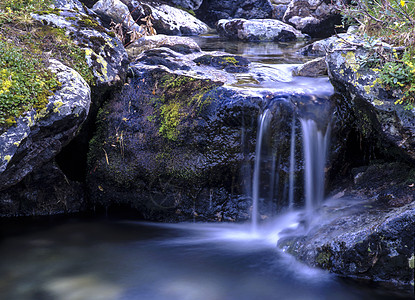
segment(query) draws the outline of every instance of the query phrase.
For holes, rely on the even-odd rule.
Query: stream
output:
[[[164,224],[124,221],[67,219],[51,226],[27,224],[26,231],[30,226],[32,231],[3,238],[0,247],[0,299],[39,300],[109,299],[172,300],[200,300],[299,299],[321,300],[326,299],[352,300],[363,299],[398,299],[369,289],[347,284],[333,274],[304,266],[275,247],[281,229],[295,225],[296,213],[282,215],[268,224],[263,224],[256,234],[251,233],[249,224],[200,224],[196,223]]]
[[[133,299],[148,300],[210,300],[297,299],[316,300],[328,299],[345,300],[398,299],[393,295],[389,295],[374,287],[353,284],[325,271],[307,267],[275,247],[283,229],[298,227],[299,211],[290,210],[270,220],[256,224],[253,231],[251,224],[213,223],[193,223],[163,224],[140,222],[134,220],[86,219],[67,218],[40,225],[29,222],[15,229],[15,223],[2,222],[3,234],[0,241],[0,299],[17,300],[73,300],[77,299],[106,300],[114,299],[125,300]],[[269,88],[329,96],[333,91],[327,78],[294,78],[291,74],[292,67],[307,60],[295,53],[304,43],[289,44],[227,42],[214,37],[194,37],[204,51],[222,51],[247,57],[252,62],[251,71],[260,73],[263,79],[240,77],[234,86],[254,89]],[[326,150],[316,149],[320,154]],[[294,204],[289,200],[291,209]]]

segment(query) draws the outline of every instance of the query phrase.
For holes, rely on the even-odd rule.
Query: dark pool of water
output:
[[[184,224],[168,225],[118,221],[83,221],[73,220],[23,233],[10,235],[2,238],[0,246],[0,299],[38,300],[103,299],[195,300],[306,299],[343,299],[348,300],[397,299],[373,290],[359,288],[346,284],[335,276],[326,272],[306,267],[275,248],[275,242],[278,238],[278,224],[270,226],[259,233],[252,234],[248,225],[216,224]],[[283,222],[284,226],[291,222],[289,218]]]

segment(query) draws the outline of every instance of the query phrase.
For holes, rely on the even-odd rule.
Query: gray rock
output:
[[[51,60],[50,70],[56,74],[58,79],[62,84],[60,88],[54,95],[49,98],[49,102],[45,108],[39,111],[32,110],[17,119],[16,125],[10,128],[0,136],[0,189],[4,189],[20,182],[23,178],[34,170],[40,167],[55,157],[64,146],[75,136],[81,125],[87,117],[91,101],[89,86],[85,81],[77,72],[70,68],[55,60]]]
[[[166,34],[171,35],[198,35],[208,33],[210,30],[206,24],[199,20],[189,13],[181,9],[170,6],[164,4],[155,6],[148,5],[144,5],[151,9],[151,14],[154,19],[153,21],[154,27],[158,33]]]
[[[93,11],[105,20],[106,20],[108,24],[112,21],[116,23],[121,23],[128,30],[135,31],[142,34],[144,33],[144,30],[136,23],[132,17],[128,8],[124,3],[119,0],[100,0],[92,7],[92,11]],[[140,13],[143,13],[143,9],[139,5]]]
[[[359,130],[365,138],[373,139],[383,145],[383,149],[390,154],[394,153],[408,159],[415,159],[415,109],[409,110],[405,110],[402,105],[396,105],[395,102],[401,95],[400,90],[388,90],[379,83],[379,71],[374,68],[369,68],[360,64],[359,61],[364,61],[373,45],[368,45],[362,40],[352,35],[335,40],[330,46],[330,50],[327,55],[326,58],[330,80],[338,93],[344,96],[343,106],[348,112],[343,116],[356,119],[352,123],[356,124]],[[379,43],[376,47],[382,47],[386,50],[387,45]]]
[[[280,21],[269,19],[253,19],[249,20],[243,19],[233,19],[231,20],[219,20],[217,24],[217,31],[221,36],[244,41],[291,41],[305,38],[306,36],[291,26]]]
[[[329,37],[335,33],[335,25],[341,25],[341,16],[332,4],[327,4],[326,1],[320,0],[292,0],[288,7],[288,8],[283,17],[283,21],[294,26],[298,30],[313,37]]]
[[[111,34],[108,30],[103,27],[91,16],[80,13],[69,11],[64,11],[60,13],[54,13],[42,15],[33,14],[34,19],[41,21],[49,25],[65,29],[70,36],[85,50],[87,64],[92,68],[95,77],[95,84],[101,89],[109,87],[121,83],[124,77],[128,60],[128,56],[121,42]],[[82,21],[84,18],[87,22]]]
[[[293,70],[293,74],[296,76],[313,77],[326,76],[327,74],[327,66],[324,57],[320,57],[307,62]]]
[[[170,36],[164,35],[158,34],[160,35],[148,36],[144,36],[127,46],[126,49],[130,59],[133,59],[146,50],[162,47],[167,47],[177,51],[180,51],[186,54],[194,52],[199,52],[200,48],[196,42],[192,39],[187,37],[175,36]]]

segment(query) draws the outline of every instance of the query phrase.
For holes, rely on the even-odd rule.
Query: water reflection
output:
[[[260,42],[262,43],[248,42],[232,41],[220,37],[216,35],[210,36],[200,36],[192,37],[199,45],[203,51],[220,51],[232,54],[245,56],[252,62],[258,62],[268,64],[278,64],[282,63],[297,64],[302,63],[311,59],[295,53],[295,52],[310,43],[312,41],[299,41],[286,43],[278,42]]]

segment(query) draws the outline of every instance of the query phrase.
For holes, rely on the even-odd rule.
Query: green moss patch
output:
[[[207,80],[203,80],[185,76],[172,74],[166,74],[157,80],[156,86],[158,87],[157,92],[158,99],[156,101],[156,105],[158,108],[160,125],[159,130],[160,135],[170,140],[175,141],[180,133],[181,122],[188,117],[194,117],[198,115],[204,107],[210,104],[211,100],[206,94],[215,87],[219,85],[218,83]]]
[[[38,61],[36,57],[30,56],[27,52],[16,47],[0,39],[0,129],[3,131],[15,123],[15,118],[19,116],[24,112],[33,108],[38,109],[45,107],[49,100],[47,100],[60,85],[55,75],[46,69],[45,65]]]

